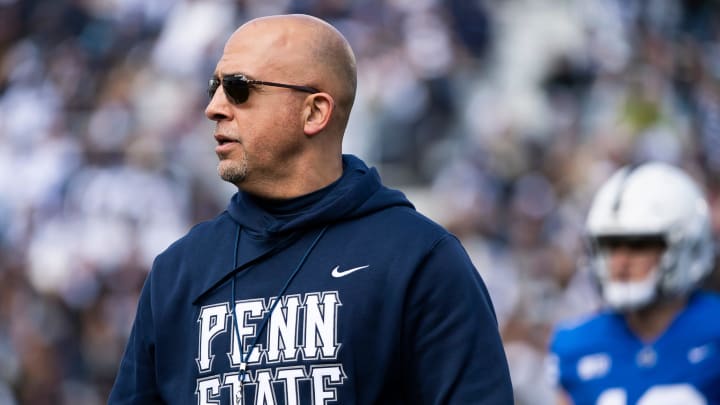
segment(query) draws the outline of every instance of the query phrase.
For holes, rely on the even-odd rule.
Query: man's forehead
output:
[[[249,76],[269,73],[280,70],[294,70],[294,67],[306,64],[307,60],[307,49],[301,46],[294,46],[287,36],[273,35],[256,35],[252,32],[240,33],[236,32],[227,43],[215,71],[222,74],[243,72]]]
[[[282,64],[282,60],[275,57],[271,51],[265,52],[257,52],[250,49],[234,49],[223,53],[216,66],[215,75],[238,74],[243,74],[249,78],[262,79],[258,76],[269,74],[281,68]]]

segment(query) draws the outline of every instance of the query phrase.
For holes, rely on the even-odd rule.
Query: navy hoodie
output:
[[[337,182],[322,191],[313,203],[292,212],[275,212],[242,191],[234,195],[227,210],[214,219],[200,224],[158,256],[142,290],[133,329],[108,403],[115,404],[363,404],[513,404],[513,397],[507,365],[492,306],[486,288],[459,241],[437,224],[418,213],[402,193],[382,186],[377,172],[352,155],[343,156],[344,174]]]

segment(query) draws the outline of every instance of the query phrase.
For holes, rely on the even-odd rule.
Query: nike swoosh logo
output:
[[[362,266],[353,268],[343,271],[339,271],[339,266],[335,266],[332,270],[331,274],[334,278],[338,278],[346,276],[357,271],[369,268],[369,265],[364,265],[366,266]]]

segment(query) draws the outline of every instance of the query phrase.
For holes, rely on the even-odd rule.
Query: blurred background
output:
[[[154,257],[197,222],[211,218],[224,209],[235,189],[217,178],[211,122],[204,118],[206,85],[229,34],[248,18],[297,11],[326,19],[346,34],[358,57],[359,93],[346,137],[346,150],[377,166],[386,183],[405,192],[423,212],[460,236],[488,285],[496,307],[519,404],[551,404],[551,386],[542,383],[548,335],[555,322],[592,311],[598,306],[597,294],[583,262],[583,220],[593,192],[615,167],[652,158],[671,162],[689,171],[706,189],[712,208],[716,235],[720,234],[720,8],[715,1],[557,0],[0,0],[0,404],[105,404],[130,329],[140,289]]]

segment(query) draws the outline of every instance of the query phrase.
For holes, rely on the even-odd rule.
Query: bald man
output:
[[[354,156],[342,154],[342,140],[356,91],[356,68],[354,54],[344,37],[328,23],[310,16],[290,15],[261,18],[248,22],[232,34],[210,80],[206,116],[215,123],[219,176],[239,188],[224,212],[212,220],[200,224],[158,256],[141,292],[136,318],[109,402],[113,404],[429,404],[513,404],[512,387],[492,305],[481,278],[456,238],[417,212],[401,192],[384,187],[376,171]]]

